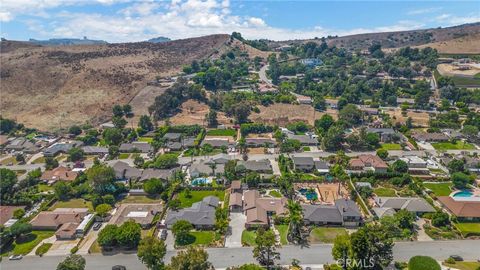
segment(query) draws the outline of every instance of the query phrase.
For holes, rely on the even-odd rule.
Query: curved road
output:
[[[443,260],[453,254],[462,256],[465,260],[470,261],[479,259],[480,253],[478,248],[480,245],[480,240],[455,240],[453,241],[408,242],[397,242],[394,248],[394,259],[398,261],[406,261],[410,258],[416,255],[427,255],[439,260]],[[290,264],[293,258],[300,260],[301,264],[307,264],[312,265],[330,263],[334,262],[331,256],[331,251],[332,245],[324,244],[319,244],[304,248],[290,245],[280,248],[281,259],[278,263],[285,265]],[[231,266],[254,262],[252,255],[252,248],[246,247],[239,248],[208,248],[209,259],[216,268],[224,268]],[[87,264],[86,269],[97,270],[102,269],[111,269],[112,266],[118,264],[126,266],[128,270],[137,269],[146,269],[144,265],[137,259],[136,254],[118,254],[109,256],[97,255],[86,255]],[[0,265],[2,270],[34,269],[37,270],[48,270],[55,269],[57,264],[65,257],[61,256],[46,256],[42,257],[28,256],[19,261],[12,261],[4,260]],[[167,251],[167,262],[175,252],[176,251]]]

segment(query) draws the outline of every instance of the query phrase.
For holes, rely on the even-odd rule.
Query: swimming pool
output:
[[[464,198],[473,197],[473,193],[471,191],[467,190],[462,190],[458,192],[454,194],[453,193],[453,197],[459,197]]]
[[[313,190],[305,188],[300,188],[299,191],[302,195],[306,197],[307,200],[317,200],[318,198],[318,194]]]
[[[211,179],[205,178],[197,178],[195,179],[191,182],[192,187],[193,186],[197,186],[210,184],[212,181]]]

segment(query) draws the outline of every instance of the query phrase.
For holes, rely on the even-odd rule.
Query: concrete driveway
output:
[[[168,251],[175,250],[175,237],[172,232],[171,230],[167,230],[167,237],[165,241],[165,244]],[[158,232],[160,231],[159,229]]]
[[[414,222],[417,228],[417,241],[433,241],[433,239],[429,236],[426,233],[423,227],[424,224],[426,223],[424,219],[422,218],[420,218]]]
[[[70,254],[71,249],[75,247],[80,241],[80,239],[76,239],[74,240],[56,240],[48,251],[45,255],[46,256],[65,256]]]
[[[230,215],[229,230],[229,234],[226,236],[225,247],[241,247],[242,245],[241,241],[242,235],[242,233],[245,228],[246,216],[242,213],[231,212]]]

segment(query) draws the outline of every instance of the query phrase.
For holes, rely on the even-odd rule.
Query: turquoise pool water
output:
[[[316,200],[318,197],[317,193],[315,191],[311,191],[311,190],[305,188],[301,188],[300,190],[299,188],[299,192],[307,198],[307,200]]]
[[[463,190],[461,191],[454,194],[453,193],[453,197],[463,197],[461,198],[469,197],[473,197],[473,193],[471,191],[467,190]]]
[[[211,181],[207,178],[198,178],[194,179],[191,183],[192,186],[197,186],[210,184]]]

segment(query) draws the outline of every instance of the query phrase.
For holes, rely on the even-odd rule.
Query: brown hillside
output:
[[[427,47],[431,47],[437,49],[440,53],[447,54],[480,54],[480,34],[476,34],[447,41],[436,42],[418,46],[419,48]]]
[[[442,42],[472,35],[480,34],[480,23],[474,23],[444,28],[437,28],[392,32],[388,32],[370,33],[328,38],[327,44],[354,50],[368,48],[373,42],[377,42],[381,44],[383,48],[395,48],[409,46],[417,46],[437,42]],[[308,39],[306,40],[295,40],[275,42],[271,42],[271,47],[277,47],[282,45],[299,43],[314,42],[320,43],[322,39]]]
[[[180,40],[163,43],[131,43],[79,46],[48,47],[26,46],[22,43],[2,43],[1,64],[1,93],[0,108],[2,116],[14,119],[29,126],[44,130],[53,130],[87,122],[95,124],[108,119],[113,105],[128,103],[147,82],[156,76],[174,74],[181,70],[182,66],[188,64],[193,60],[209,57],[217,53],[231,41],[229,35],[212,35],[203,37]]]

